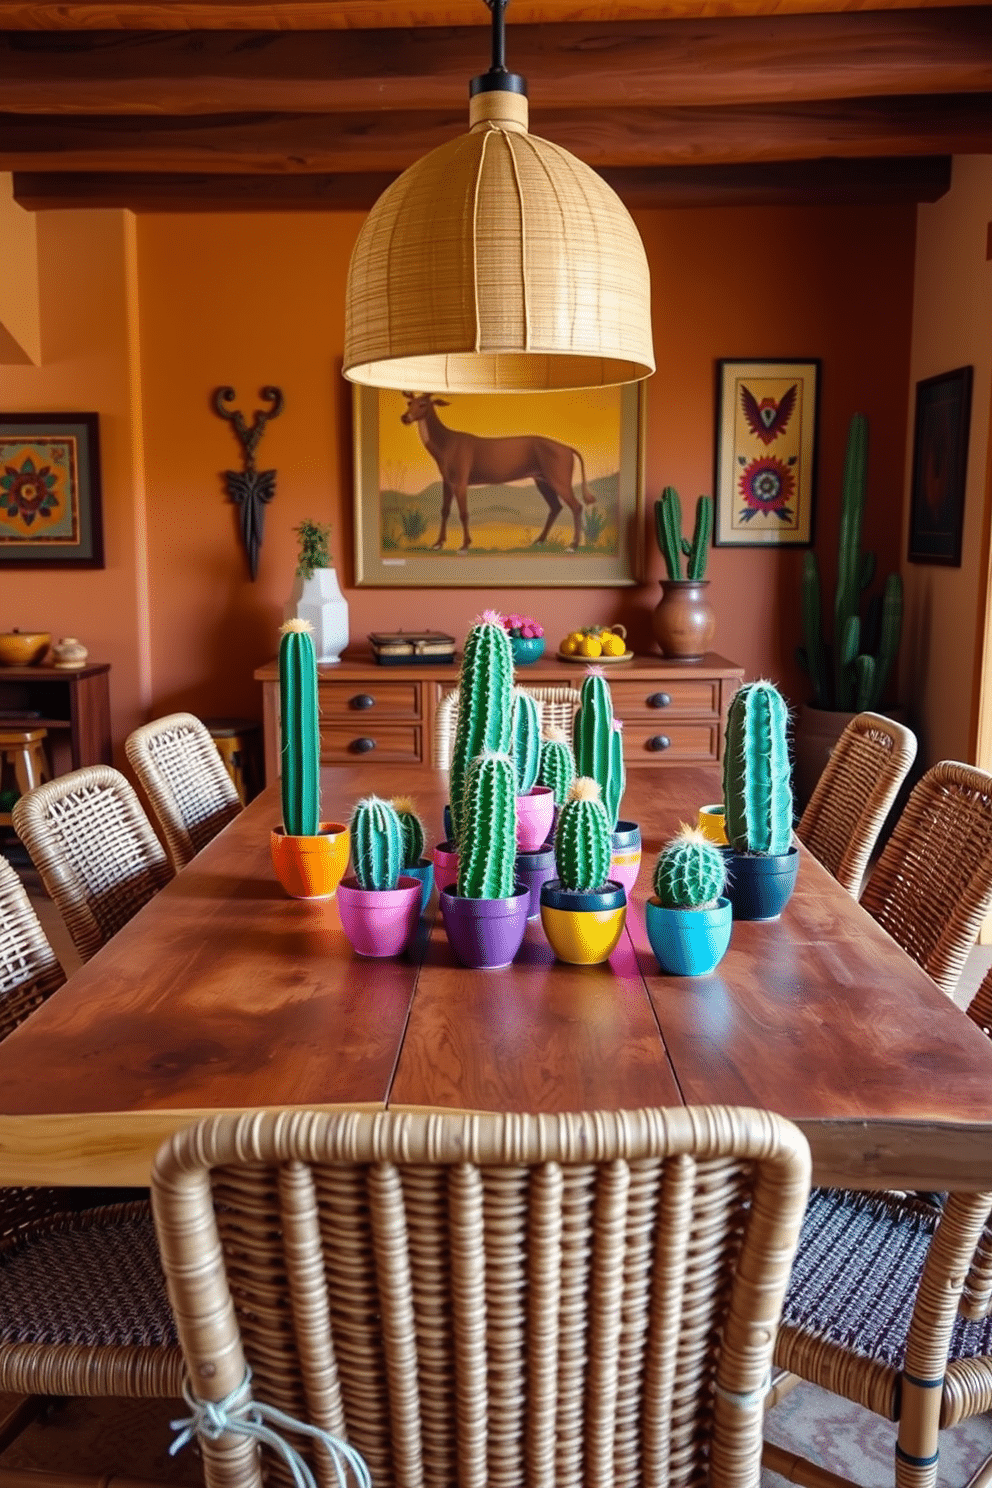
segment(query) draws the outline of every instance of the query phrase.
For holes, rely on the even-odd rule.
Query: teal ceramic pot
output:
[[[665,908],[652,895],[645,907],[646,929],[652,949],[662,971],[670,975],[687,976],[706,976],[714,970],[727,950],[732,930],[732,907],[728,898],[720,898],[712,908],[691,910]]]
[[[402,871],[404,876],[416,878],[422,883],[421,908],[421,914],[425,911],[429,902],[434,886],[434,863],[427,859],[421,858],[415,866],[404,867]]]
[[[545,637],[517,637],[511,636],[510,640],[514,666],[524,666],[534,663],[543,655],[545,648]]]
[[[798,872],[799,856],[797,847],[793,845],[785,855],[740,854],[731,850],[727,856],[728,877],[726,893],[731,902],[734,919],[762,921],[776,919],[788,903],[794,889]]]

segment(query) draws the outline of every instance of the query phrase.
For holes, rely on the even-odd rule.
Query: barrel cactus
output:
[[[682,536],[682,515],[680,499],[676,488],[669,486],[664,489],[661,500],[655,502],[654,509],[657,543],[664,559],[669,581],[682,580],[681,565],[681,554],[687,557],[687,579],[700,580],[704,577],[713,527],[713,501],[709,495],[701,495],[697,501],[694,533],[691,542]]]
[[[395,888],[402,868],[403,836],[399,815],[391,803],[373,794],[355,803],[350,823],[351,849],[355,876],[361,888],[367,890],[387,890]]]
[[[540,758],[540,724],[536,702],[532,696],[522,689],[514,687],[511,722],[513,757],[516,765],[517,795],[526,795],[534,786],[537,781]]]
[[[726,883],[726,867],[723,853],[696,828],[684,825],[679,833],[665,844],[656,859],[653,881],[655,895],[663,908],[692,910],[712,907],[723,893]]]
[[[590,777],[578,776],[573,783],[568,798],[560,810],[554,844],[556,867],[560,884],[567,890],[586,893],[600,891],[608,883],[611,858],[611,829],[598,782]]]
[[[402,836],[402,868],[416,867],[424,857],[425,839],[425,832],[423,824],[417,812],[415,803],[409,796],[394,797],[391,803],[399,819]]]
[[[504,899],[513,896],[516,847],[516,769],[511,755],[487,750],[476,757],[470,765],[464,800],[464,823],[459,845],[459,864],[457,891],[460,896],[475,899]]]
[[[281,784],[283,827],[288,836],[313,836],[318,833],[320,821],[320,742],[316,661],[309,622],[293,618],[282,626],[279,653],[279,679],[282,741]]]
[[[460,670],[458,720],[449,771],[450,807],[455,840],[460,840],[464,823],[464,805],[469,765],[484,750],[507,754],[511,746],[511,728],[513,661],[509,636],[496,611],[485,611],[471,628],[466,639]]]
[[[580,690],[580,704],[573,721],[573,745],[577,772],[598,782],[611,831],[615,830],[625,785],[622,726],[614,717],[610,688],[602,668],[593,666],[588,669]]]
[[[776,687],[764,680],[743,685],[731,700],[728,712],[724,758],[724,795],[726,834],[735,852],[780,855],[787,853],[791,844],[793,809],[790,762],[787,737],[788,707]]]
[[[538,783],[551,789],[557,806],[564,804],[576,774],[575,758],[566,733],[559,727],[552,725],[547,729],[541,745],[538,775]]]

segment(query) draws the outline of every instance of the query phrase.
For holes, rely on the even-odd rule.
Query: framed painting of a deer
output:
[[[643,510],[643,386],[634,386],[545,394],[437,394],[428,390],[389,391],[361,387],[354,390],[356,583],[384,587],[464,587],[635,584],[642,570]]]

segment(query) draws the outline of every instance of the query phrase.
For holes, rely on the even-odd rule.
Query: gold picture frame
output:
[[[356,585],[382,587],[634,586],[643,572],[643,484],[644,384],[610,388],[551,393],[419,395],[362,387],[354,389],[355,531]],[[465,532],[457,489],[467,467]],[[428,451],[421,428],[438,451],[437,458]],[[452,477],[447,496],[441,467]],[[445,532],[444,501],[449,505]]]
[[[774,359],[724,360],[717,361],[717,394],[714,546],[808,547],[813,543],[816,488],[816,456],[820,367],[818,359]]]

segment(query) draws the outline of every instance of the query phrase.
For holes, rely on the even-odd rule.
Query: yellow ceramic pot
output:
[[[698,813],[698,825],[699,829],[707,839],[720,846],[729,846],[725,828],[725,815],[723,803],[701,806]]]
[[[597,964],[609,958],[619,941],[624,929],[626,913],[626,895],[622,885],[612,882],[603,890],[587,894],[565,891],[558,880],[551,880],[541,886],[541,920],[547,938],[558,959],[566,963],[582,965]]]
[[[270,837],[271,858],[277,878],[289,896],[299,898],[325,899],[333,897],[347,867],[350,850],[350,835],[346,824],[334,822],[322,822],[317,836],[288,836],[282,827],[273,828]]]

